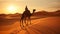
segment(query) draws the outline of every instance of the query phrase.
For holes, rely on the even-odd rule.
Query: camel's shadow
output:
[[[28,30],[27,29],[28,26],[24,26],[26,27],[21,27],[20,31],[19,29],[18,31],[17,29],[12,31],[12,32],[9,33],[11,34],[17,34],[24,30],[25,31],[29,34],[30,34]]]

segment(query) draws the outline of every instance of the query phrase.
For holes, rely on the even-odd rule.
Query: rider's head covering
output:
[[[26,4],[25,10],[29,10],[28,9]]]

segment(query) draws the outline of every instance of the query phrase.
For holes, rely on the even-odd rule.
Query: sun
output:
[[[11,5],[7,7],[8,12],[11,13],[16,13],[17,11],[15,10],[17,10],[16,6],[12,5]]]
[[[16,8],[14,6],[10,6],[9,8],[8,6],[8,10],[11,11],[15,11]]]

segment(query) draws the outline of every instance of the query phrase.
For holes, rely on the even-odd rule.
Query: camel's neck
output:
[[[34,14],[34,11],[31,13]]]

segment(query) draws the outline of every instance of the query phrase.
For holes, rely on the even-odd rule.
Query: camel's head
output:
[[[33,14],[36,10],[37,9],[33,9]]]

